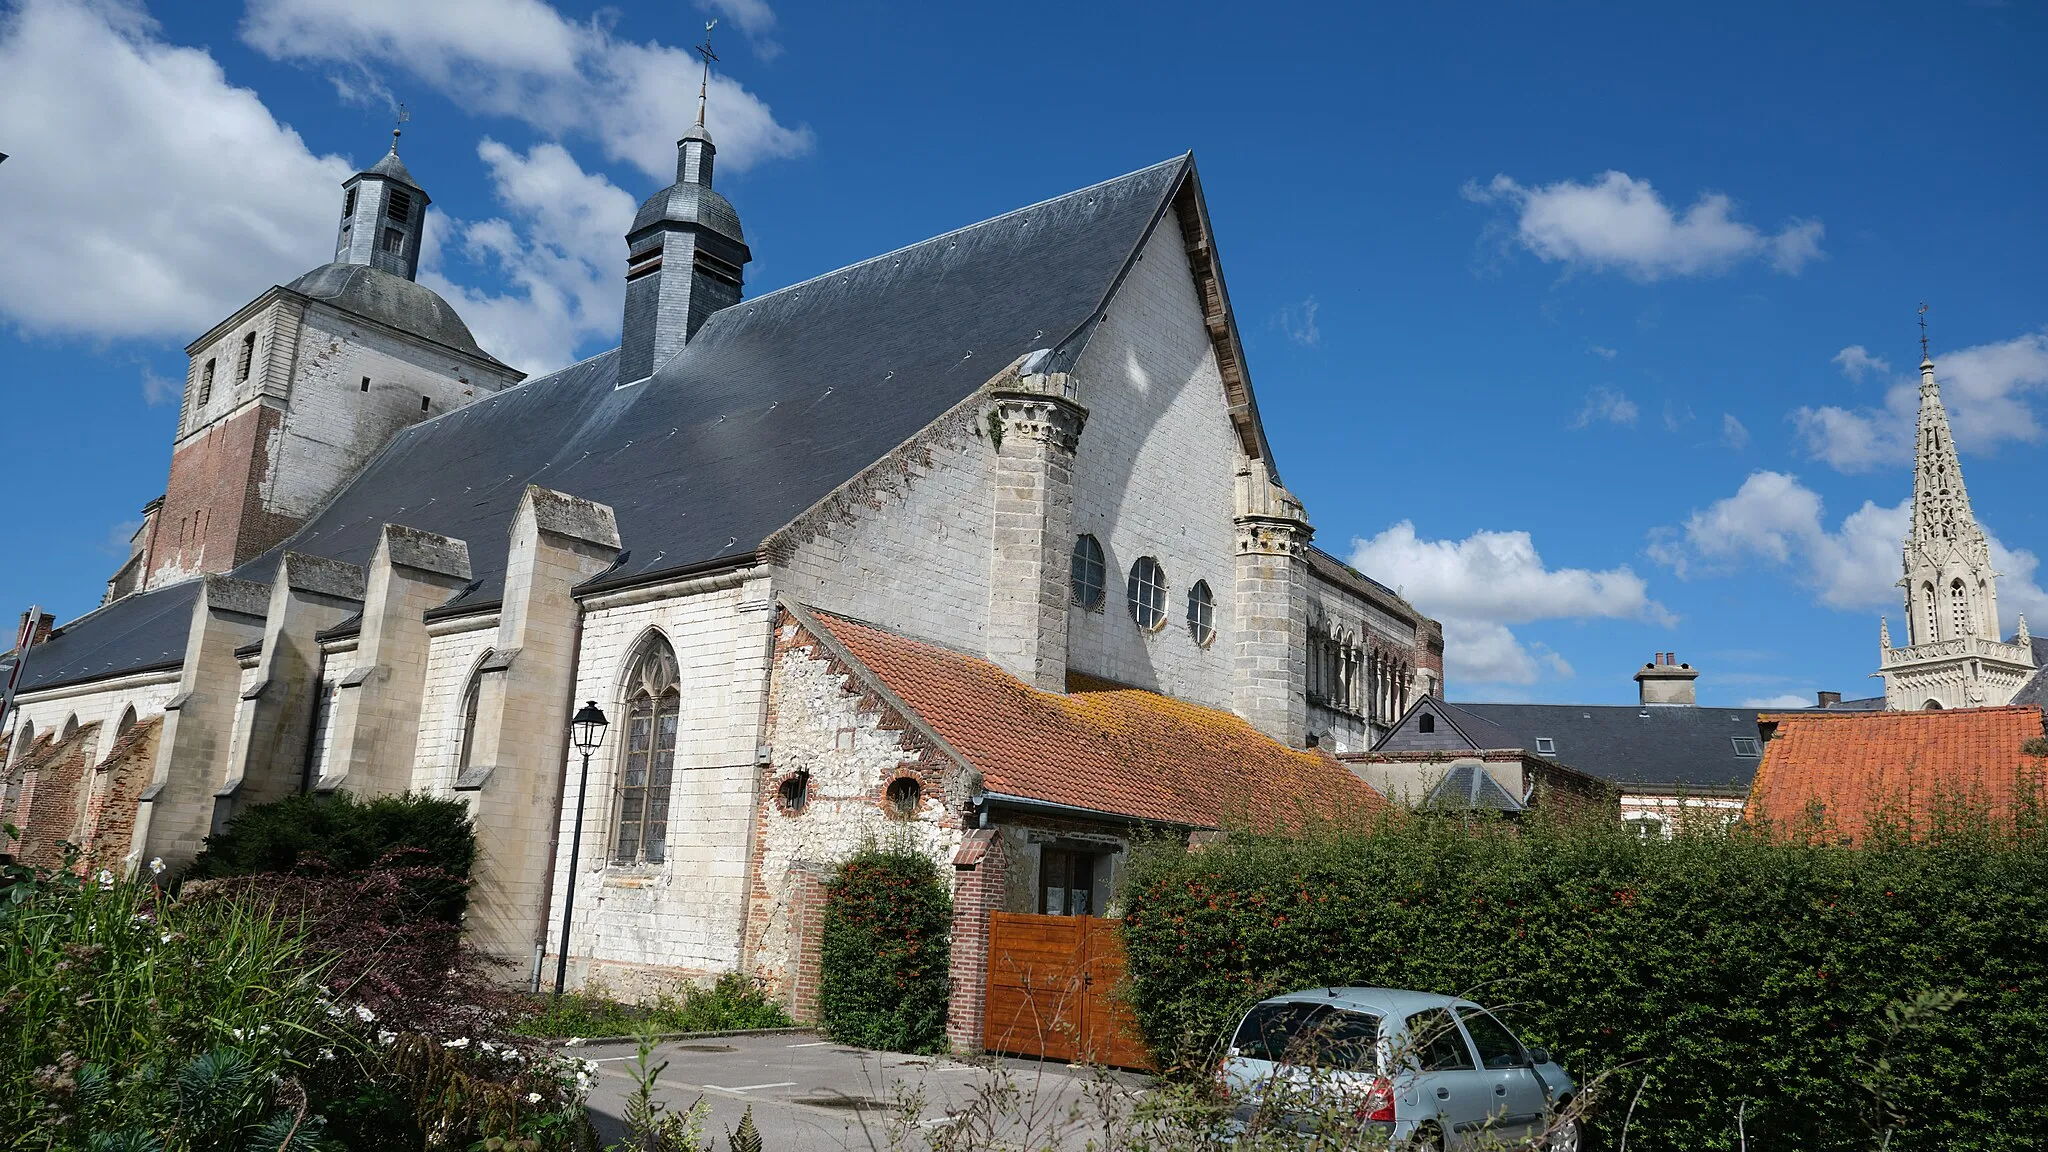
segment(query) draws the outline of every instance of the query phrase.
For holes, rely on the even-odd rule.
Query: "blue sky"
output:
[[[1878,613],[1892,613],[1908,471],[1916,306],[1924,299],[1976,511],[1999,543],[2005,628],[2021,608],[2046,627],[2048,326],[2047,18],[2038,5],[1400,6],[1334,5],[933,5],[735,1],[606,7],[524,0],[270,0],[200,5],[24,0],[0,11],[0,267],[0,363],[15,499],[0,566],[0,604],[76,615],[94,605],[142,503],[162,490],[187,342],[248,298],[325,260],[343,176],[384,150],[395,99],[414,110],[401,149],[436,206],[426,280],[456,302],[487,347],[531,370],[553,367],[616,342],[623,230],[635,202],[667,182],[674,138],[694,113],[693,45],[709,12],[722,18],[710,121],[721,146],[719,184],[743,213],[759,292],[1191,149],[1200,165],[1265,421],[1284,479],[1309,505],[1319,539],[1447,622],[1453,698],[1628,702],[1631,670],[1662,650],[1701,666],[1703,703],[1872,693]]]

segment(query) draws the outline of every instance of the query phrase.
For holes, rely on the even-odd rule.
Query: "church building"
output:
[[[20,853],[47,861],[66,840],[128,875],[158,858],[172,877],[240,810],[290,794],[427,792],[466,800],[480,834],[469,936],[538,982],[565,956],[570,977],[624,991],[737,970],[760,975],[802,1015],[814,1001],[821,881],[864,840],[916,844],[955,878],[955,1042],[980,1046],[990,914],[1111,912],[1130,839],[1141,826],[1185,831],[1377,811],[1387,802],[1331,755],[1366,747],[1417,699],[1442,693],[1442,629],[1385,587],[1322,552],[1267,443],[1193,156],[1187,154],[756,297],[743,292],[751,252],[735,207],[714,186],[716,149],[701,114],[678,147],[676,181],[643,202],[626,236],[620,346],[529,380],[480,349],[450,304],[414,280],[427,194],[393,152],[344,184],[334,262],[265,292],[194,343],[168,482],[99,609],[60,626],[32,622],[16,708],[6,721],[7,817],[27,830]],[[568,721],[588,701],[611,721],[584,780]]]

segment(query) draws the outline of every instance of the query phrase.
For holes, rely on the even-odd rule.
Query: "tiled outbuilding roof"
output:
[[[1234,714],[1139,689],[1075,680],[1080,690],[1065,695],[1035,690],[988,661],[829,614],[799,610],[890,693],[934,731],[952,751],[981,773],[987,794],[1185,827],[1269,827],[1382,812],[1390,808],[1386,799],[1327,755],[1285,747]]]
[[[1745,819],[1802,829],[1818,818],[1827,833],[1855,839],[1867,831],[1874,819],[1905,820],[1920,828],[1959,808],[2011,815],[2014,799],[2043,782],[2044,758],[2023,754],[2021,745],[2044,734],[2042,709],[2030,706],[1921,711],[1773,713],[1759,718],[1770,737],[1745,810]]]

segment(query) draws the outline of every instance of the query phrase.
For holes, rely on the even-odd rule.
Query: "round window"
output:
[[[1197,646],[1206,648],[1213,642],[1216,632],[1214,623],[1215,609],[1214,597],[1206,581],[1198,581],[1189,589],[1187,607],[1187,622],[1190,634]]]
[[[1167,617],[1167,594],[1165,573],[1155,558],[1146,556],[1138,559],[1131,569],[1127,583],[1127,601],[1132,618],[1142,628],[1148,631],[1156,631],[1164,625]]]
[[[922,791],[920,783],[915,778],[903,777],[890,782],[885,792],[885,807],[890,817],[907,820],[915,816],[921,801]]]

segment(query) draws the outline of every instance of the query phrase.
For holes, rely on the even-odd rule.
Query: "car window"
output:
[[[1439,1008],[1415,1014],[1407,1020],[1407,1050],[1414,1062],[1424,1071],[1470,1070],[1475,1068],[1470,1051],[1447,1009]]]
[[[1288,1002],[1256,1005],[1248,1012],[1232,1043],[1243,1058],[1278,1062],[1284,1059],[1308,1024],[1317,1014],[1326,1010],[1325,1004]]]
[[[1379,1017],[1359,1012],[1333,1009],[1317,1017],[1307,1025],[1302,1040],[1290,1054],[1290,1063],[1304,1063],[1319,1068],[1342,1071],[1375,1071],[1378,1067],[1378,1036],[1381,1021]]]
[[[1507,1028],[1486,1012],[1465,1007],[1458,1012],[1470,1035],[1483,1067],[1490,1069],[1503,1069],[1519,1067],[1525,1063],[1521,1045]]]

